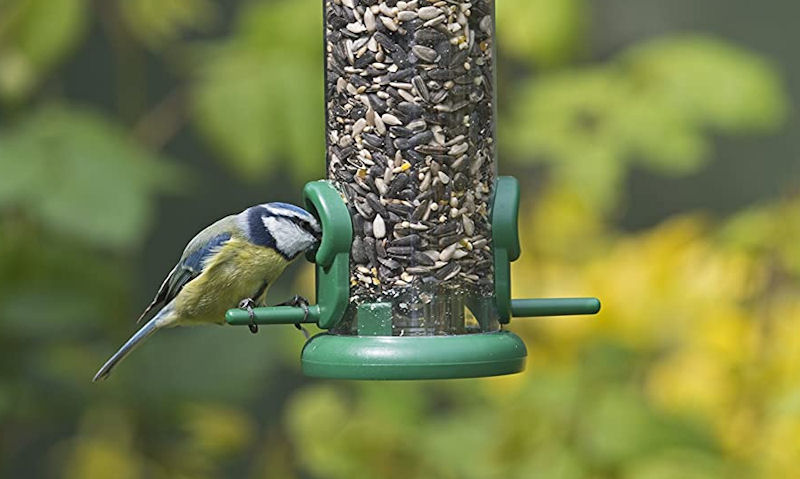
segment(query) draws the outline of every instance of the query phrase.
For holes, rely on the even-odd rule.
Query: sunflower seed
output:
[[[366,30],[370,32],[374,32],[376,28],[376,22],[375,17],[371,9],[367,8],[364,13],[364,18],[363,16],[364,23]]]
[[[432,48],[427,47],[423,45],[414,45],[411,50],[417,57],[426,62],[433,63],[438,59],[439,55],[437,51]]]
[[[384,124],[392,126],[401,125],[402,123],[396,116],[389,113],[384,113],[381,117],[384,123]]]
[[[440,15],[441,11],[437,7],[431,6],[421,7],[417,12],[417,15],[423,20],[429,20],[434,18]]]
[[[376,239],[380,239],[386,236],[386,226],[382,216],[379,213],[375,218],[372,224],[373,234]]]
[[[453,256],[459,243],[453,243],[453,244],[445,248],[440,252],[439,256],[441,261],[449,261]]]
[[[363,24],[359,23],[349,23],[346,28],[350,31],[357,34],[363,32],[367,29]]]
[[[425,266],[433,266],[436,262],[426,254],[422,252],[414,252],[411,257],[412,261],[420,265]]]

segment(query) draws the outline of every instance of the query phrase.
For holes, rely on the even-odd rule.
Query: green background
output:
[[[300,202],[303,183],[324,176],[320,2],[307,0],[124,0],[0,0],[0,477],[14,477],[501,478],[631,478],[800,477],[800,144],[795,106],[800,92],[796,23],[800,6],[793,1],[692,0],[498,0],[499,172],[519,178],[523,191],[520,225],[522,257],[511,269],[515,297],[599,296],[605,305],[598,317],[521,319],[509,325],[529,346],[528,368],[525,373],[501,378],[399,383],[329,381],[304,378],[298,368],[303,336],[290,326],[263,327],[257,336],[234,326],[167,330],[153,337],[105,383],[91,384],[93,372],[134,331],[136,319],[192,235],[217,218],[269,200]],[[298,263],[269,294],[271,303],[314,291],[310,266]]]

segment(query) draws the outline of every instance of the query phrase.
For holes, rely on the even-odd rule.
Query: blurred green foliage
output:
[[[215,4],[209,0],[132,0],[119,3],[121,17],[131,32],[138,40],[148,47],[156,50],[160,50],[173,43],[182,39],[183,35],[189,32],[208,30],[213,23],[218,12]]]
[[[496,3],[498,41],[501,46],[502,54],[517,58],[521,61],[531,63],[539,66],[550,67],[563,64],[576,57],[584,47],[585,34],[588,12],[584,0],[508,0]]]
[[[152,215],[152,204],[156,194],[175,184],[178,174],[169,165],[130,139],[126,131],[110,119],[84,108],[52,104],[41,108],[20,119],[0,134],[0,150],[10,164],[0,179],[0,207],[20,209],[45,228],[72,235],[86,243],[113,248],[126,248],[140,243],[148,228],[148,222]]]
[[[659,39],[636,45],[603,65],[564,70],[541,76],[523,86],[520,98],[500,134],[512,152],[511,158],[523,162],[542,162],[553,166],[556,180],[580,186],[595,201],[612,206],[629,165],[635,163],[665,174],[677,175],[695,172],[711,155],[710,132],[739,133],[775,130],[786,117],[787,99],[776,71],[763,59],[742,49],[708,37],[684,35]]]
[[[0,4],[0,99],[5,102],[19,100],[28,96],[52,67],[65,60],[82,38],[88,18],[89,1],[84,0],[9,0]]]
[[[310,179],[321,171],[319,165],[324,162],[324,106],[322,84],[322,63],[320,47],[322,43],[321,7],[315,2],[282,2],[246,3],[238,14],[233,33],[230,38],[207,46],[198,53],[200,63],[194,76],[192,91],[192,104],[198,128],[242,176],[257,179],[283,170],[282,165],[290,165],[290,170],[299,181]]]
[[[667,176],[694,175],[715,157],[718,137],[771,133],[785,123],[791,105],[776,66],[748,48],[706,35],[676,34],[639,41],[604,59],[594,58],[590,43],[593,13],[588,2],[577,0],[499,0],[497,24],[501,55],[499,136],[503,169],[519,176],[526,190],[521,226],[525,252],[513,272],[515,297],[598,295],[605,304],[600,317],[516,321],[510,326],[527,340],[530,357],[526,373],[509,377],[441,382],[363,383],[302,379],[296,362],[303,338],[290,328],[274,328],[255,337],[232,327],[163,332],[147,345],[109,383],[91,385],[91,373],[134,327],[133,320],[185,240],[223,209],[235,211],[254,201],[274,200],[321,174],[323,157],[321,6],[314,2],[283,0],[216,2],[197,0],[88,2],[83,0],[4,0],[0,8],[0,477],[108,477],[519,478],[637,478],[800,477],[800,251],[800,197],[767,198],[723,220],[690,211],[638,232],[623,231],[613,213],[624,204],[628,173],[636,168]],[[302,269],[294,286],[279,285],[271,296],[312,290],[311,271]],[[256,200],[240,192],[259,184]],[[285,185],[264,196],[263,185]]]

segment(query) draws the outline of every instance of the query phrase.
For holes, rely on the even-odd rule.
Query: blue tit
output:
[[[160,328],[209,323],[224,324],[225,313],[229,308],[264,304],[267,290],[289,264],[301,254],[317,246],[321,235],[319,223],[310,213],[293,205],[275,202],[253,206],[238,214],[225,217],[204,229],[189,242],[180,259],[162,284],[152,302],[140,316],[139,321],[152,316],[100,369],[92,381],[106,378],[114,367],[145,339]]]

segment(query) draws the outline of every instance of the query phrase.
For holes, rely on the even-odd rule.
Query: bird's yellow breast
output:
[[[186,285],[175,299],[175,314],[177,323],[196,322],[224,323],[224,315],[227,310],[237,306],[241,300],[253,297],[266,281],[268,286],[281,274],[289,262],[273,249],[256,245],[241,239],[234,238],[225,243],[216,254],[209,257],[204,266],[203,273]]]

